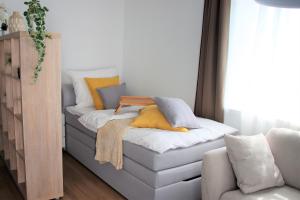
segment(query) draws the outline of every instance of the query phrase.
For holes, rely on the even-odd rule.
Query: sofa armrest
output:
[[[237,187],[236,183],[236,179],[230,162],[227,153],[226,148],[222,148],[210,151],[205,154],[203,160],[201,188],[202,186],[202,200],[219,200],[221,196],[224,192],[235,190]]]

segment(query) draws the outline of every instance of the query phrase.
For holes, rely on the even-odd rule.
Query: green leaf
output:
[[[46,43],[45,45],[46,38],[51,38],[51,36],[46,32],[46,28],[45,24],[46,12],[50,11],[49,10],[46,6],[41,5],[39,0],[30,0],[26,2],[23,3],[28,6],[27,10],[24,13],[25,18],[28,26],[28,30],[29,34],[33,41],[37,52],[38,54],[38,60],[37,64],[34,69],[33,81],[36,82],[40,73],[42,69],[42,63],[44,62],[46,49]]]

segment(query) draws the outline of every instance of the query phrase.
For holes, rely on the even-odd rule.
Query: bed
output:
[[[201,199],[201,174],[202,158],[204,153],[210,150],[222,147],[225,145],[222,137],[208,142],[196,144],[189,147],[169,150],[163,153],[159,153],[128,141],[123,140],[123,169],[117,170],[110,164],[101,164],[94,160],[95,150],[96,132],[90,130],[83,126],[78,120],[80,113],[75,114],[68,111],[67,107],[75,105],[75,97],[72,84],[66,84],[62,86],[63,110],[65,117],[65,125],[66,151],[112,187],[128,199],[133,200],[166,200],[170,199],[175,200],[183,200],[181,199],[192,200]],[[232,128],[230,134],[237,134],[236,130]],[[84,111],[82,112],[88,112],[88,109]]]

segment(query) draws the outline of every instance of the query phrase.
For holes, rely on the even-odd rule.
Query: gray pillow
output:
[[[252,136],[237,136],[225,135],[225,142],[229,158],[231,163],[237,179],[237,183],[241,190],[245,193],[250,193],[269,188],[284,185],[284,181],[282,176],[278,168],[275,163],[271,150],[267,141],[263,134],[260,134]]]
[[[105,110],[106,109],[114,109],[118,106],[120,99],[120,97],[126,95],[126,85],[127,84],[123,83],[120,85],[114,86],[102,88],[97,88],[97,91],[101,97],[104,105]]]
[[[162,112],[168,121],[173,127],[177,127],[196,128],[201,128],[199,122],[192,111],[190,107],[181,99],[177,98],[159,97],[155,97],[155,101],[158,106],[160,111]]]

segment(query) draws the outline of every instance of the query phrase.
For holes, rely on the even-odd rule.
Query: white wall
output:
[[[42,4],[48,7],[50,11],[47,17],[47,26],[49,31],[54,32],[60,32],[62,35],[62,66],[63,70],[68,69],[76,69],[93,68],[105,66],[115,66],[122,70],[123,57],[124,13],[124,0],[41,0]],[[2,0],[10,11],[15,10],[22,11],[26,10],[22,0]],[[63,81],[67,81],[66,77],[63,76]]]
[[[62,33],[62,69],[75,69],[94,68],[104,66],[118,66],[122,76],[122,71],[130,93],[136,95],[169,96],[182,98],[193,108],[194,104],[198,66],[204,0],[40,0],[45,5],[50,9],[47,19],[47,26],[49,31]],[[2,0],[9,9],[24,11],[23,1],[17,0]],[[63,76],[63,82],[68,80]]]
[[[125,0],[125,7],[124,68],[124,77],[131,94],[140,95],[165,96],[179,97],[183,99],[193,108],[194,106],[200,46],[202,25],[202,20],[204,0]]]

